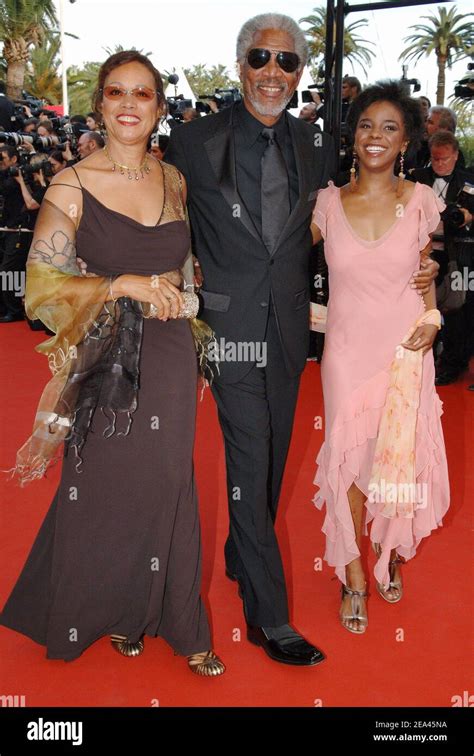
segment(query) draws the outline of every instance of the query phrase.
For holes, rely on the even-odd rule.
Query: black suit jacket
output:
[[[184,174],[187,183],[189,212],[193,235],[194,250],[202,269],[205,284],[201,291],[204,301],[202,317],[215,331],[217,339],[235,343],[263,342],[271,297],[277,316],[285,361],[290,374],[295,375],[303,370],[308,352],[309,328],[309,258],[312,242],[309,226],[318,188],[323,188],[334,174],[334,151],[332,138],[314,126],[289,115],[289,126],[297,167],[299,186],[299,198],[285,225],[275,248],[268,252],[237,190],[232,106],[214,115],[201,118],[173,131],[166,154],[166,161],[173,164]],[[235,382],[249,371],[249,362],[221,362],[220,367],[220,381]]]
[[[474,180],[474,174],[468,170],[460,167],[456,163],[451,181],[450,180],[446,194],[446,203],[455,201],[460,190],[466,182],[473,184]],[[428,185],[432,187],[436,177],[434,172],[431,166],[425,168],[415,169],[406,177],[410,179]],[[468,208],[472,213],[470,206]]]
[[[4,131],[9,132],[17,130],[17,125],[15,121],[12,121],[12,117],[14,117],[15,113],[15,108],[14,104],[8,97],[4,96],[0,96],[0,125]]]
[[[468,170],[461,168],[456,164],[446,192],[445,204],[456,202],[459,192],[463,187],[465,183],[474,184],[474,173]],[[436,177],[431,166],[426,168],[416,169],[408,176],[411,180],[426,184],[432,187]],[[472,236],[474,232],[474,224],[468,229],[465,227],[455,230],[444,224],[444,228],[445,238],[455,237],[458,238]],[[469,196],[463,195],[462,203],[474,216],[474,198]]]

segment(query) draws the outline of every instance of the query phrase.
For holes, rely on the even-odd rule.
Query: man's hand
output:
[[[34,177],[39,184],[43,187],[47,186],[45,179],[43,175],[43,171],[41,169],[40,171],[34,174]]]
[[[428,257],[422,255],[420,266],[420,270],[414,272],[412,279],[410,281],[411,287],[417,290],[417,293],[421,296],[428,294],[432,283],[438,275],[440,265],[435,261]]]
[[[472,223],[473,219],[473,217],[471,213],[466,209],[468,208],[460,207],[460,209],[464,216],[464,222],[461,227],[463,227],[468,224]]]
[[[66,147],[63,151],[63,156],[66,161],[69,161],[74,159],[70,148],[70,141],[65,141]]]
[[[310,90],[311,96],[314,103],[318,106],[322,104],[322,101],[320,96],[318,92],[314,90]]]
[[[199,262],[194,255],[192,257],[194,269],[194,284],[196,288],[201,288],[203,284],[203,276],[201,268]]]

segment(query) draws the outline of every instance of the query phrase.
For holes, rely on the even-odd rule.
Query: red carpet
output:
[[[72,663],[46,660],[44,647],[13,631],[1,627],[0,695],[24,696],[25,706],[302,706],[452,706],[469,689],[472,577],[470,536],[471,528],[470,507],[474,492],[474,394],[465,390],[474,375],[439,391],[444,404],[443,426],[447,446],[452,498],[444,526],[421,545],[416,558],[403,568],[405,595],[400,604],[389,606],[377,595],[372,581],[368,606],[369,628],[362,638],[348,633],[338,624],[339,586],[327,564],[318,572],[314,562],[323,556],[322,513],[313,507],[315,460],[324,432],[314,429],[314,418],[323,414],[319,366],[308,362],[303,378],[278,519],[278,534],[286,570],[293,625],[323,650],[328,660],[314,668],[295,668],[277,664],[245,639],[245,624],[236,585],[224,577],[223,547],[227,528],[227,511],[223,447],[214,403],[209,390],[199,405],[195,463],[200,496],[204,561],[203,593],[211,616],[215,648],[227,664],[227,673],[216,681],[195,677],[188,670],[184,658],[176,657],[163,640],[146,638],[145,654],[136,659],[122,658],[112,650],[108,638],[101,638]],[[1,423],[0,468],[11,467],[15,451],[29,434],[37,401],[48,375],[46,359],[33,351],[34,345],[45,338],[43,333],[32,333],[24,323],[0,325],[1,365]],[[21,569],[55,491],[60,469],[56,469],[45,479],[22,489],[1,477],[1,553],[0,605],[2,607]]]

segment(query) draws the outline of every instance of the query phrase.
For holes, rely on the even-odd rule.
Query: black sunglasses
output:
[[[269,61],[272,54],[276,54],[276,60],[281,69],[287,73],[292,73],[296,71],[300,62],[298,55],[294,52],[273,50],[261,48],[254,48],[249,51],[247,55],[247,63],[254,69],[259,69],[264,67]]]

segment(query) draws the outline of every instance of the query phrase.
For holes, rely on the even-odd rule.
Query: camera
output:
[[[192,107],[192,99],[185,99],[183,95],[178,95],[174,97],[167,97],[166,99],[168,107],[168,111],[170,115],[174,120],[179,121],[183,121],[183,114],[185,110]]]
[[[474,98],[474,63],[470,62],[468,65],[466,74],[461,78],[457,84],[454,89],[454,95],[459,98],[468,100]]]
[[[53,175],[51,163],[47,159],[33,163],[20,163],[20,165],[10,167],[0,171],[0,177],[3,178],[19,176],[20,172],[25,180],[32,179],[35,173],[43,172],[44,177],[52,177]]]
[[[462,227],[466,221],[461,209],[474,200],[474,185],[466,182],[458,194],[456,202],[447,203],[445,210],[441,214],[442,220],[452,229],[458,229]]]
[[[202,102],[202,100],[210,100],[217,105],[218,110],[221,110],[232,105],[236,102],[238,102],[242,99],[240,91],[236,88],[224,89],[220,88],[216,88],[213,94],[199,94],[199,101],[196,102],[196,109],[199,112],[210,113],[210,106],[206,103]]]
[[[451,228],[456,229],[460,228],[464,223],[464,215],[461,210],[459,205],[455,203],[448,203],[446,207],[441,216],[444,222],[448,224]]]
[[[53,148],[57,146],[56,140],[52,137],[44,137],[33,134],[23,134],[20,132],[0,132],[0,143],[11,145],[17,148],[21,148],[21,146],[27,143],[40,150],[45,150]]]
[[[318,94],[322,102],[324,102],[324,91],[319,89],[318,85],[309,85],[309,86],[308,90],[303,90],[301,99],[303,103],[312,103],[313,99],[311,93],[309,89],[317,89]]]

